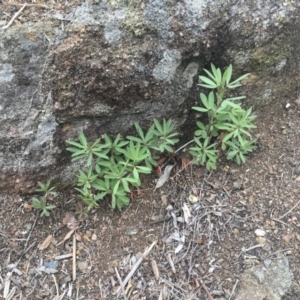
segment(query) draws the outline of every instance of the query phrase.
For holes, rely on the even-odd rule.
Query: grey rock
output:
[[[132,130],[134,122],[139,122],[144,127],[148,126],[154,118],[172,118],[179,129],[194,116],[190,109],[199,98],[198,75],[203,74],[203,67],[208,68],[210,61],[222,69],[232,63],[235,77],[251,71],[251,75],[238,93],[248,96],[244,102],[246,106],[256,106],[268,103],[295,91],[298,85],[296,73],[299,68],[300,48],[298,41],[300,3],[295,1],[286,7],[275,0],[236,1],[232,0],[185,0],[175,1],[163,0],[137,1],[100,0],[89,6],[86,1],[67,15],[50,15],[48,20],[33,24],[13,25],[0,34],[0,190],[11,193],[29,193],[35,190],[36,182],[51,179],[58,189],[74,184],[74,172],[81,162],[72,165],[69,154],[66,150],[66,139],[75,139],[82,130],[90,141],[105,133],[114,134],[120,132],[125,135]]]
[[[263,265],[254,266],[246,270],[242,276],[240,289],[235,299],[238,300],[262,300],[266,299],[271,300],[279,300],[291,289],[293,282],[293,273],[290,271],[288,259],[282,256],[271,260],[267,259],[264,263],[264,267]]]

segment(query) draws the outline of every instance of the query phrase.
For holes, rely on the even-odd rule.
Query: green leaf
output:
[[[237,79],[230,83],[230,85],[234,85],[238,83],[245,78],[251,74],[252,73],[247,73],[241,76]]]
[[[91,166],[93,157],[92,153],[89,153],[87,161],[87,165],[88,167]]]
[[[122,178],[121,181],[123,186],[125,190],[125,191],[130,192],[129,186],[127,181],[126,178]]]
[[[228,85],[230,81],[232,74],[232,66],[230,63],[229,67],[227,67],[223,75],[222,84],[223,86],[226,82],[226,85]]]
[[[243,153],[241,152],[240,151],[239,155],[242,162],[245,163],[246,161],[246,159]]]
[[[81,144],[74,141],[68,140],[67,143],[76,147],[76,148],[80,148],[85,149],[85,146]],[[72,151],[71,149],[70,151]],[[68,148],[67,149],[68,151]]]
[[[82,132],[80,133],[78,138],[81,144],[85,147],[87,147],[88,146],[87,141],[85,136]]]
[[[157,119],[155,119],[153,120],[157,129],[159,133],[163,133],[163,128]]]
[[[206,69],[203,69],[208,76],[213,80],[215,81],[215,76],[210,72]]]
[[[224,143],[229,140],[229,139],[233,137],[234,133],[235,132],[231,132],[227,134],[223,137],[223,143]]]
[[[74,156],[86,153],[86,150],[79,150],[78,148],[68,147],[66,149],[71,152],[75,152],[71,155]]]
[[[239,83],[235,84],[229,84],[226,86],[230,89],[234,89],[241,86],[241,84]]]
[[[217,84],[215,82],[204,76],[199,76],[201,80],[211,88],[216,88],[217,86]]]
[[[210,108],[209,107],[208,100],[205,94],[201,93],[200,94],[200,98],[204,106],[209,110]]]
[[[50,210],[51,210],[57,207],[54,205],[49,205],[45,207],[45,209]]]
[[[214,80],[216,83],[218,87],[221,83],[222,76],[221,71],[219,68],[217,70],[216,67],[212,64],[211,63],[211,68],[214,75],[215,80]]]
[[[46,217],[50,216],[50,214],[47,210],[43,210],[40,215],[41,217],[46,216]]]
[[[116,194],[119,188],[120,182],[120,180],[118,180],[113,188],[113,194]]]
[[[227,155],[227,159],[230,160],[234,158],[238,152],[238,150],[232,150],[234,151],[229,151]]]
[[[208,100],[208,107],[206,107],[210,109],[210,110],[214,109],[214,94],[212,91],[209,93]]]
[[[230,101],[234,101],[244,99],[247,97],[245,96],[239,96],[237,97],[227,98],[223,101],[229,100]]]

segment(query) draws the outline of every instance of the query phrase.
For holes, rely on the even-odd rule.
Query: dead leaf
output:
[[[188,167],[191,163],[191,162],[188,158],[184,157],[181,159],[182,165],[182,169],[184,169]]]
[[[161,158],[157,161],[156,166],[159,167],[163,165],[166,161],[168,157],[165,156]]]
[[[50,244],[52,240],[52,235],[48,235],[44,241],[40,244],[38,248],[39,250],[43,250],[47,248]]]
[[[73,229],[68,232],[65,236],[63,240],[59,243],[56,245],[58,246],[66,241],[71,237],[74,232],[78,227],[77,227]]]
[[[175,165],[167,165],[165,169],[163,174],[162,174],[158,180],[156,185],[155,190],[163,186],[165,183],[169,178],[170,174],[172,170]]]
[[[81,235],[76,232],[75,231],[76,240],[81,242],[82,240],[82,239]]]
[[[67,212],[65,218],[63,220],[63,224],[68,225],[66,226],[70,229],[78,228],[79,223],[76,218],[74,214],[69,212]]]
[[[183,212],[184,216],[184,219],[187,225],[190,223],[191,214],[189,209],[187,205],[186,204],[185,202],[184,205],[182,207]]]
[[[185,236],[183,235],[181,238],[181,244],[180,242],[174,251],[175,254],[179,253],[183,248],[185,240]]]
[[[194,174],[197,178],[201,178],[205,173],[205,168],[197,168],[194,172]]]
[[[165,207],[166,206],[168,205],[168,200],[166,195],[162,195],[161,197],[162,203]]]
[[[155,170],[155,174],[159,177],[160,175],[161,177],[162,171],[160,166],[157,166]]]

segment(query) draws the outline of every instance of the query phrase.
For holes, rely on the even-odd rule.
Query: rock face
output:
[[[0,123],[0,159],[2,167],[0,171],[0,190],[12,193],[29,193],[34,189],[37,180],[55,179],[57,187],[71,184],[74,173],[69,154],[65,150],[65,141],[70,138],[74,139],[82,130],[91,140],[105,133],[127,132],[136,120],[145,126],[154,118],[172,118],[179,128],[191,117],[190,108],[198,98],[197,81],[203,67],[209,68],[210,61],[222,68],[232,63],[236,77],[247,72],[253,73],[239,92],[248,96],[247,105],[259,105],[268,103],[279,97],[283,97],[294,91],[297,86],[300,51],[298,40],[300,3],[272,0],[264,1],[260,0],[248,1],[218,0],[213,1],[193,0],[178,1],[160,0],[136,1],[103,0],[89,6],[85,4],[74,9],[73,13],[54,21],[50,16],[47,22],[11,27],[0,34]]]
[[[241,279],[241,286],[239,291],[235,299],[238,300],[262,300],[266,299],[273,300],[280,300],[291,288],[293,279],[293,275],[289,268],[289,263],[287,258],[282,256],[273,260],[267,259],[264,262],[264,266],[254,266],[249,269],[245,271]]]

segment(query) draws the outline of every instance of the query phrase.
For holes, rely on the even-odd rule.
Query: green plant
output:
[[[41,211],[40,214],[41,217],[50,215],[50,211],[57,207],[54,205],[47,205],[47,201],[50,195],[56,195],[55,188],[50,186],[51,182],[52,181],[48,181],[48,182],[44,184],[40,182],[38,182],[39,188],[36,189],[37,192],[43,192],[44,194],[41,198],[41,199],[34,197],[32,199],[32,207],[36,209]]]
[[[191,155],[195,157],[196,161],[205,165],[207,169],[216,169],[216,162],[219,154],[217,137],[219,137],[222,151],[227,151],[227,159],[235,159],[238,164],[246,161],[245,155],[252,151],[255,147],[256,140],[252,138],[249,130],[256,127],[253,122],[256,116],[252,114],[252,109],[244,110],[238,101],[246,97],[242,96],[228,98],[224,98],[227,89],[234,89],[241,86],[241,81],[250,74],[246,74],[231,82],[232,70],[231,64],[223,74],[220,69],[211,64],[211,71],[204,70],[208,76],[200,76],[200,80],[204,83],[198,85],[213,90],[207,95],[200,93],[200,99],[203,106],[196,106],[192,108],[199,112],[206,113],[209,121],[205,124],[199,121],[197,123],[198,129],[194,133],[196,146],[190,148]],[[204,140],[203,144],[200,139]]]
[[[132,189],[141,185],[140,174],[149,174],[152,170],[152,166],[155,165],[155,152],[162,153],[166,151],[173,151],[172,146],[178,142],[177,135],[174,131],[174,126],[171,120],[166,121],[164,118],[161,124],[158,120],[154,119],[154,123],[145,133],[137,122],[135,128],[138,136],[127,136],[126,140],[122,140],[119,133],[113,141],[106,133],[102,138],[92,143],[87,142],[86,138],[83,133],[79,134],[78,141],[66,141],[71,146],[66,149],[71,152],[73,161],[80,159],[85,159],[87,169],[79,171],[77,189],[79,196],[86,205],[86,211],[98,206],[98,201],[109,195],[111,199],[111,204],[113,208],[120,208],[124,205],[128,205],[130,201],[129,195]]]
[[[164,152],[173,153],[173,147],[178,141],[178,135],[174,130],[174,125],[171,120],[163,119],[161,123],[156,119],[146,132],[135,122],[136,136],[127,136],[124,141],[119,133],[114,140],[106,134],[92,143],[88,142],[84,134],[80,133],[77,141],[66,141],[70,145],[66,149],[72,153],[72,160],[86,159],[86,166],[85,170],[79,170],[77,189],[79,196],[86,205],[86,211],[98,206],[98,201],[110,196],[112,208],[120,208],[124,205],[128,205],[130,201],[130,192],[141,185],[141,174],[149,174],[156,163],[156,159]],[[245,110],[238,101],[246,97],[243,96],[224,98],[228,89],[234,89],[240,86],[242,80],[250,74],[246,74],[231,82],[232,70],[231,64],[223,73],[212,64],[211,71],[205,70],[207,76],[199,76],[202,81],[200,86],[213,90],[207,95],[200,93],[200,99],[203,105],[192,107],[196,111],[207,114],[208,119],[207,123],[197,122],[198,129],[194,132],[194,139],[188,143],[195,142],[194,146],[190,148],[190,153],[198,163],[205,165],[207,169],[216,169],[217,161],[221,151],[226,151],[227,159],[235,159],[238,164],[246,161],[245,156],[255,148],[255,141],[249,131],[256,126],[252,123],[256,117],[251,109]],[[175,152],[179,151],[182,147]]]

